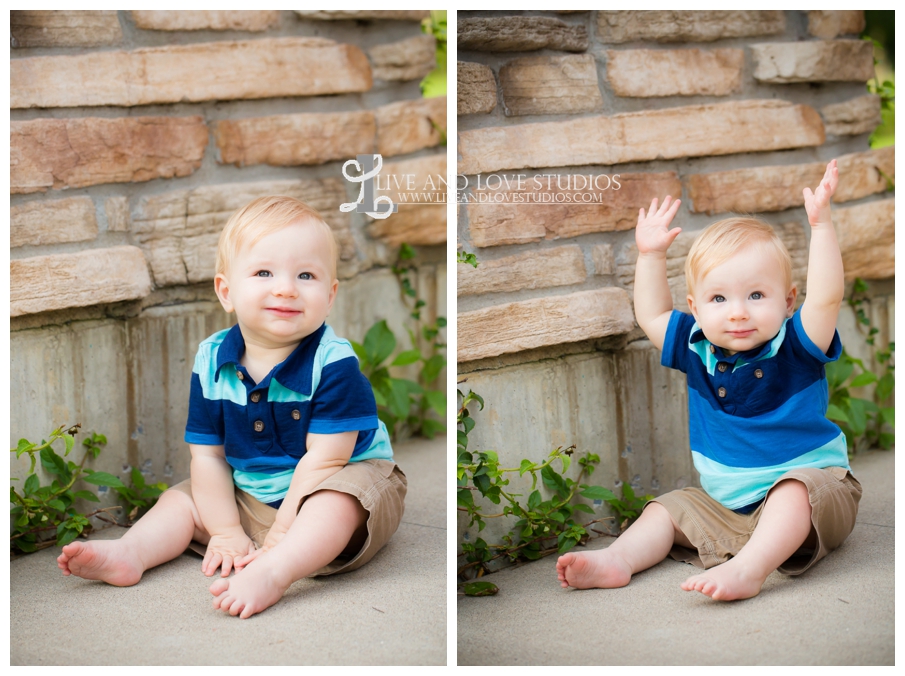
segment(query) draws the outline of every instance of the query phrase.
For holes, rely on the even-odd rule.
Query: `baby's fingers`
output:
[[[212,553],[209,551],[202,564],[202,570],[205,575],[209,576],[213,575],[221,564],[222,560],[221,554],[216,552]]]
[[[227,555],[223,557],[221,568],[221,577],[228,577],[230,572],[233,567],[233,557]]]

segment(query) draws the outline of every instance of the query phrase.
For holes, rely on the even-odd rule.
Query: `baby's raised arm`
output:
[[[636,229],[636,243],[639,252],[636,268],[634,290],[634,306],[636,319],[639,325],[651,341],[658,349],[662,348],[671,312],[673,308],[673,302],[667,280],[666,261],[667,250],[682,228],[668,229],[682,201],[677,199],[670,205],[671,196],[667,196],[662,205],[658,208],[658,200],[654,198],[647,213],[641,208]]]
[[[809,253],[806,299],[801,310],[802,326],[812,342],[824,352],[830,347],[835,331],[837,318],[844,294],[844,273],[840,250],[831,218],[830,200],[838,185],[838,172],[836,160],[832,160],[827,166],[824,177],[813,193],[808,187],[803,190],[807,215],[812,229]]]

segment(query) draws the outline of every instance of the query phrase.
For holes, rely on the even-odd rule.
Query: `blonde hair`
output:
[[[792,279],[791,258],[786,247],[771,226],[764,222],[751,217],[732,217],[717,222],[707,227],[695,241],[690,249],[685,262],[685,274],[688,293],[694,295],[694,284],[705,277],[708,273],[745,248],[755,246],[768,253],[775,255],[783,272],[786,289],[792,289]]]
[[[303,202],[292,197],[275,195],[257,198],[234,213],[227,222],[219,237],[216,265],[216,274],[226,273],[231,262],[243,248],[253,246],[264,237],[291,225],[301,222],[313,225],[321,230],[327,239],[331,255],[328,263],[332,276],[336,279],[336,265],[338,254],[338,247],[332,230],[317,211]]]

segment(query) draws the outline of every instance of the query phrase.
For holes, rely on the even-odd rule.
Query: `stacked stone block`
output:
[[[428,11],[15,11],[11,11],[10,133],[12,369],[18,381],[36,383],[12,405],[13,437],[45,438],[53,426],[77,421],[106,433],[124,463],[135,466],[150,460],[167,481],[184,477],[188,469],[181,440],[193,353],[202,338],[233,323],[214,300],[212,280],[218,235],[230,214],[253,198],[271,193],[296,196],[321,211],[339,242],[341,293],[330,319],[339,333],[360,341],[371,323],[386,317],[400,336],[407,313],[389,267],[401,242],[423,247],[418,285],[428,303],[425,316],[445,315],[445,205],[401,205],[391,219],[376,222],[364,214],[340,212],[339,205],[357,200],[360,187],[343,179],[342,164],[361,153],[380,153],[396,171],[445,176],[446,98],[422,100],[418,82],[435,67],[434,38],[420,30]],[[90,380],[84,349],[107,349],[105,373],[112,381],[93,394],[82,391]],[[120,409],[116,423],[97,400],[115,400]],[[56,378],[69,362],[74,373]]]
[[[872,46],[856,36],[864,27],[863,11],[602,11],[458,12],[458,167],[460,191],[459,247],[476,254],[480,266],[458,265],[458,370],[487,403],[470,441],[474,448],[494,448],[510,466],[523,456],[542,460],[553,446],[571,444],[602,455],[601,484],[611,488],[627,481],[638,490],[655,493],[695,482],[688,451],[682,379],[657,366],[659,356],[634,323],[632,297],[635,259],[634,230],[639,210],[668,194],[684,202],[673,224],[684,229],[669,251],[668,276],[676,308],[687,311],[683,266],[690,245],[705,226],[733,213],[754,213],[772,224],[791,252],[798,291],[805,291],[808,228],[801,189],[817,185],[830,158],[839,158],[840,184],[833,209],[848,279],[891,280],[894,274],[893,148],[870,150],[867,137],[880,122],[880,98],[868,94],[864,83],[873,76]],[[620,187],[604,189],[602,203],[568,201],[580,176],[619,176]],[[547,193],[554,198],[542,204],[517,203],[518,192]],[[545,176],[543,188],[516,186],[516,176]],[[579,408],[565,416],[552,415],[566,396]],[[887,330],[892,297],[877,298]],[[515,393],[538,388],[539,396],[528,401]],[[891,293],[891,281],[876,281],[880,294]],[[505,199],[481,201],[482,193],[505,194]]]

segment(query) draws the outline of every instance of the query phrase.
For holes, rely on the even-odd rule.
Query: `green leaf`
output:
[[[19,439],[16,451],[18,459],[23,453],[27,452],[36,447],[37,444],[30,442],[26,439]]]
[[[523,476],[525,472],[529,470],[535,466],[535,463],[527,459],[523,459],[520,464],[519,472],[519,476]]]
[[[47,502],[47,504],[50,507],[58,511],[63,511],[66,509],[66,505],[62,501],[58,499],[53,499]]]
[[[349,341],[358,359],[363,371],[365,366],[370,365],[367,360],[367,356],[363,346],[361,344],[354,341]]]
[[[528,503],[528,509],[531,511],[535,511],[542,502],[542,496],[538,490],[534,490],[529,496]]]
[[[391,390],[388,405],[393,414],[398,418],[407,418],[411,405],[409,396],[410,388],[407,380],[393,378],[390,382]]]
[[[571,462],[571,457],[567,455],[562,455],[560,459],[561,459],[562,463],[562,469],[561,473],[564,475],[567,471],[570,466]]]
[[[826,417],[831,420],[835,421],[839,421],[848,423],[849,419],[847,415],[837,406],[833,404],[829,404],[827,410]]]
[[[113,488],[125,488],[125,486],[120,479],[106,472],[85,470],[90,472],[82,479],[87,482],[95,485],[112,487]]]
[[[64,483],[68,483],[71,477],[71,473],[65,460],[54,452],[50,446],[45,446],[40,452],[41,462],[43,467],[50,472],[60,477]]]
[[[582,486],[583,489],[580,493],[581,496],[592,500],[599,500],[606,501],[616,499],[615,494],[609,490],[599,486]]]
[[[32,542],[26,541],[25,538],[20,538],[15,541],[15,546],[23,552],[27,553],[31,553],[37,551],[36,545]]]
[[[419,350],[415,349],[411,349],[400,353],[392,362],[390,366],[405,366],[416,362],[421,359],[421,354]]]
[[[555,492],[562,497],[565,497],[568,493],[568,488],[562,477],[558,474],[548,465],[541,470],[541,474],[544,485]]]
[[[65,449],[64,455],[68,456],[68,455],[74,446],[75,442],[75,438],[73,436],[66,434],[68,435],[64,435]]]
[[[474,502],[472,494],[472,491],[463,488],[457,490],[457,505],[468,508],[469,507],[474,507]]]
[[[446,427],[443,423],[430,419],[425,419],[422,421],[421,432],[422,435],[428,438],[432,438],[438,435],[445,433]]]
[[[93,502],[101,502],[97,495],[90,491],[86,490],[80,490],[74,493],[74,497],[80,499],[87,500]]]
[[[848,386],[853,388],[862,387],[877,382],[878,378],[873,372],[867,371],[856,376]]]
[[[467,449],[468,443],[468,438],[466,433],[461,430],[457,430],[457,444],[459,448],[463,450]]]
[[[80,531],[68,529],[64,529],[62,532],[58,528],[58,533],[56,543],[59,547],[65,546],[75,540],[79,536]]]
[[[891,395],[895,385],[895,380],[893,372],[888,372],[879,379],[875,392],[875,396],[879,402],[885,401]]]
[[[133,486],[139,491],[145,488],[146,483],[144,478],[140,471],[137,467],[133,467],[131,471],[131,477]]]
[[[34,493],[38,488],[40,484],[39,480],[36,474],[32,474],[26,479],[23,490],[25,495],[30,495]]]
[[[386,320],[382,320],[373,325],[368,331],[365,337],[363,345],[366,355],[367,361],[374,366],[381,364],[393,351],[396,345],[396,339],[394,335],[387,325]]]
[[[574,510],[584,512],[590,514],[595,514],[594,510],[589,506],[583,503],[577,503],[572,506]]]
[[[421,373],[422,381],[427,384],[433,383],[446,365],[446,358],[440,354],[435,354],[426,360]]]
[[[428,404],[434,412],[441,416],[445,415],[446,411],[446,397],[444,393],[440,391],[428,391],[424,393],[424,397]]]
[[[477,582],[470,582],[465,584],[463,589],[466,596],[480,597],[483,596],[491,596],[497,594],[499,590],[497,586],[492,583],[484,581],[479,581]]]
[[[859,437],[864,434],[867,422],[865,409],[864,400],[854,397],[849,400],[848,405],[849,423],[854,434]]]
[[[880,415],[883,422],[893,426],[895,425],[895,407],[888,407],[880,409]]]

